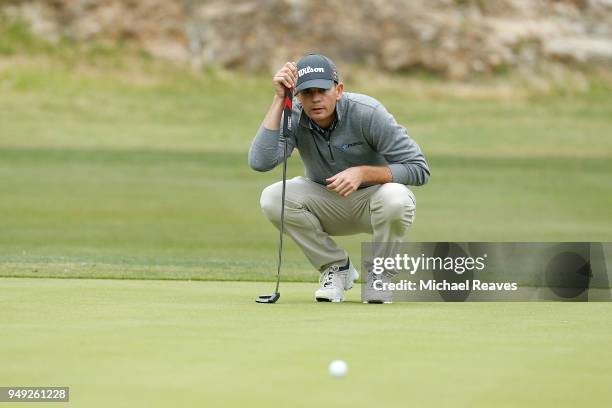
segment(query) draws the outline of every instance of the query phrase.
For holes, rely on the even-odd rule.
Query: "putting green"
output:
[[[605,406],[611,399],[612,330],[606,323],[612,315],[609,303],[470,303],[466,304],[422,303],[383,305],[359,304],[359,288],[353,289],[344,304],[318,304],[311,301],[315,283],[283,283],[281,300],[273,306],[253,303],[256,295],[270,291],[270,283],[232,282],[0,278],[0,341],[0,385],[70,386],[71,406],[96,407],[290,406],[419,407],[461,406],[478,407],[536,406],[540,407]],[[333,379],[327,372],[327,364],[334,359],[346,360],[350,371],[344,379]]]

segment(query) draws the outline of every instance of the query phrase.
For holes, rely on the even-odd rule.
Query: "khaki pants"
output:
[[[333,241],[330,236],[350,235],[360,233],[372,233],[374,242],[402,243],[406,231],[413,222],[415,217],[416,201],[414,195],[405,185],[394,183],[371,186],[357,190],[347,197],[343,197],[321,185],[304,177],[298,176],[286,182],[285,230],[302,250],[313,266],[320,271],[331,264],[347,262],[348,254]],[[264,214],[276,227],[280,229],[282,182],[278,182],[265,188],[262,193],[260,203]]]

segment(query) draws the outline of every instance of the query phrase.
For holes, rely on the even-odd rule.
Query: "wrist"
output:
[[[367,166],[363,165],[357,167],[360,180],[362,182],[366,181],[367,170]]]
[[[277,104],[275,103],[283,104],[284,102],[284,95],[282,96],[280,96],[276,93],[274,94],[273,103]]]

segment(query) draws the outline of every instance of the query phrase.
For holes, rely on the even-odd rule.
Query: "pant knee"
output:
[[[390,183],[382,186],[378,192],[376,197],[371,205],[373,214],[388,222],[399,222],[411,224],[414,218],[416,207],[414,199],[412,194],[406,186],[398,184]]]
[[[262,192],[260,199],[260,205],[262,210],[266,217],[272,221],[276,221],[280,220],[281,211],[282,187],[279,183],[275,183],[265,188]]]
[[[393,222],[403,221],[405,220],[411,225],[414,214],[414,204],[408,199],[400,199],[394,198],[384,203],[382,213],[384,218],[388,221]]]

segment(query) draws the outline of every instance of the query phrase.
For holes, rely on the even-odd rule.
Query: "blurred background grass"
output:
[[[127,278],[265,280],[274,278],[278,234],[259,211],[259,191],[281,178],[280,169],[258,174],[247,167],[246,152],[272,98],[270,72],[239,73],[219,69],[195,70],[151,58],[132,46],[73,43],[64,39],[53,45],[32,36],[23,24],[0,19],[0,257],[0,276],[118,277]],[[376,72],[357,65],[343,73],[348,91],[366,93],[380,100],[420,145],[430,162],[433,177],[428,185],[415,189],[418,202],[416,223],[406,238],[416,241],[612,241],[612,82],[605,72],[567,72],[561,80],[527,79],[508,74],[472,82],[447,82],[423,73],[409,76]],[[317,276],[294,243],[288,242],[286,280],[315,280]],[[354,259],[359,260],[360,242],[370,238],[366,235],[338,238]],[[290,159],[289,176],[303,174],[298,154]]]

